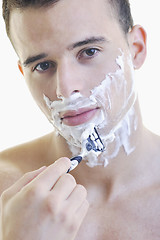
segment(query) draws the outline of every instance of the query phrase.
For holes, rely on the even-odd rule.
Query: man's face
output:
[[[112,74],[116,73],[121,67],[117,62],[118,58],[123,55],[123,61],[124,67],[123,72],[123,76],[117,76],[117,83],[112,86],[112,77],[110,89],[106,92],[110,97],[105,103],[106,109],[110,117],[110,128],[113,128],[112,123],[118,121],[118,117],[125,115],[133,102],[128,100],[132,90],[132,71],[128,61],[130,54],[126,36],[125,36],[110,7],[105,0],[67,0],[69,1],[62,0],[48,8],[43,8],[38,9],[30,8],[23,11],[17,10],[13,11],[11,17],[11,35],[14,45],[19,56],[20,61],[27,84],[36,102],[48,118],[51,119],[51,114],[44,100],[44,95],[48,97],[51,101],[63,101],[60,99],[68,99],[77,93],[86,98],[90,97],[94,88],[99,86],[104,79]],[[80,106],[73,111],[60,113],[60,118],[64,125],[74,126],[89,122],[97,115],[99,114],[101,106],[93,105],[83,109]],[[127,81],[123,85],[121,77]]]

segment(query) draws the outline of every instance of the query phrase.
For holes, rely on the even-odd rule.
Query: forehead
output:
[[[103,31],[108,31],[112,34],[116,34],[118,26],[110,6],[106,0],[60,0],[55,4],[45,8],[28,8],[24,10],[13,10],[11,15],[10,26],[11,37],[16,49],[17,48],[24,47],[26,44],[28,48],[31,44],[32,49],[37,47],[37,42],[39,46],[44,44],[51,39],[54,41],[54,44],[62,45],[72,43],[89,36],[86,35],[100,34],[102,30]]]

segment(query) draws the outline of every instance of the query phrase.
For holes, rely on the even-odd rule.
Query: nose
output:
[[[56,82],[56,93],[58,98],[62,97],[66,98],[70,97],[73,93],[77,93],[78,92],[82,94],[83,88],[83,84],[84,82],[82,78],[83,78],[83,75],[81,74],[80,67],[78,67],[78,64],[74,62],[71,59],[71,61],[68,59],[62,59],[64,60],[60,62],[57,69]]]

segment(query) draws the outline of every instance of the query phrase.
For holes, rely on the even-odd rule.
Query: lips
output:
[[[95,115],[97,112],[99,108],[90,109],[86,109],[82,108],[84,109],[80,109],[76,111],[68,111],[64,113],[61,114],[61,119],[63,122],[65,124],[69,126],[75,126],[80,125],[91,120]]]

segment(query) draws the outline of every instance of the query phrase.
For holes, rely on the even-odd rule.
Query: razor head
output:
[[[96,152],[103,152],[105,148],[103,143],[98,133],[96,128],[94,126],[94,132],[90,135],[89,136],[87,139],[86,147],[87,151],[91,151],[92,150]]]
[[[85,146],[88,152],[92,150],[96,152],[103,152],[105,148],[103,143],[98,133],[96,128],[94,126],[94,131],[87,139],[87,143],[86,141]],[[78,165],[82,160],[83,154],[78,156],[77,156],[70,159],[71,161],[71,166],[68,170],[67,173],[68,173],[78,166]]]

